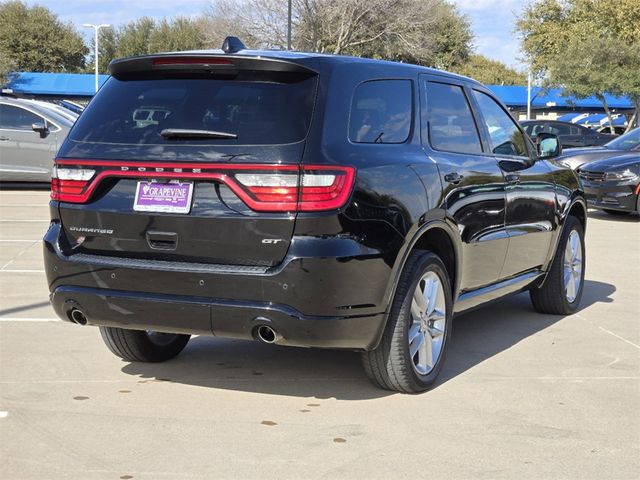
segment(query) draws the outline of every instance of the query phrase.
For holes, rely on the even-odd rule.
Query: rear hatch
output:
[[[298,64],[276,60],[222,56],[162,55],[125,60],[112,64],[112,75],[80,117],[57,156],[51,196],[59,201],[60,218],[68,243],[66,252],[145,259],[234,265],[271,266],[280,263],[286,255],[292,236],[303,176],[301,162],[313,114],[318,78],[315,72]],[[319,186],[326,180],[320,171],[316,178]]]

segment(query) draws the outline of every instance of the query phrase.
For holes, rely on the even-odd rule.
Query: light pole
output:
[[[95,39],[94,43],[95,53],[95,92],[97,92],[99,87],[99,65],[98,61],[99,49],[99,32],[100,28],[106,28],[112,26],[109,24],[101,24],[97,25],[87,23],[82,26],[88,28],[93,28],[95,32]]]
[[[291,44],[292,16],[292,0],[288,0],[288,14],[287,35],[287,50],[291,50],[292,46]]]

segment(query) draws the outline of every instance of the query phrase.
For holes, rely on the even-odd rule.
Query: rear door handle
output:
[[[457,172],[453,172],[445,175],[444,178],[446,182],[454,184],[457,184],[461,182],[463,178],[463,175],[462,175]]]
[[[11,140],[10,138],[6,137],[0,137],[0,141],[7,141]]]
[[[516,184],[520,182],[520,176],[516,174],[506,174],[505,177],[506,182],[510,184]]]

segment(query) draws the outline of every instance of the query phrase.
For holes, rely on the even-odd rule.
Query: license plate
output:
[[[154,181],[139,181],[137,185],[135,198],[133,208],[136,211],[174,213],[189,213],[191,206],[191,202],[193,190],[193,183],[189,182],[174,182],[162,183]]]

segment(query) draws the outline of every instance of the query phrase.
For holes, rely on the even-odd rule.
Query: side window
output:
[[[573,135],[581,135],[583,134],[582,130],[578,127],[574,126],[571,126],[570,129],[570,134]],[[585,132],[583,133],[587,133],[589,132]]]
[[[41,122],[45,121],[41,117],[25,109],[13,106],[12,105],[0,104],[0,128],[18,130],[30,130],[33,123]]]
[[[349,139],[356,143],[404,143],[408,138],[411,130],[412,114],[412,88],[410,80],[375,80],[360,84],[356,89],[352,101],[349,126]]]
[[[477,101],[482,114],[488,132],[491,138],[493,153],[498,155],[515,156],[529,156],[525,139],[523,134],[512,119],[492,97],[481,92],[474,90],[474,95]]]
[[[434,149],[458,153],[476,154],[483,153],[479,134],[468,102],[462,87],[455,85],[432,82],[426,82],[426,106],[422,112],[422,137],[424,142],[427,138]]]
[[[569,135],[573,134],[572,132],[572,128],[569,126],[561,124],[551,124],[548,132],[557,135]]]

